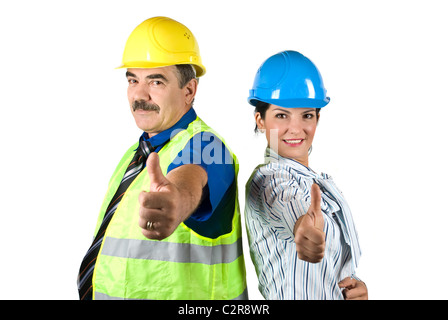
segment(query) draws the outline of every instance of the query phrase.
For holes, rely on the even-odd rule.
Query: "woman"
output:
[[[257,272],[260,292],[267,299],[367,299],[367,289],[364,283],[355,277],[355,271],[361,254],[351,212],[342,194],[328,175],[315,173],[309,166],[308,158],[321,110],[329,101],[319,71],[309,59],[295,51],[284,51],[270,57],[262,65],[257,72],[248,102],[255,107],[256,131],[265,132],[268,145],[265,154],[265,164],[257,167],[246,185],[246,205],[245,212],[251,256]]]

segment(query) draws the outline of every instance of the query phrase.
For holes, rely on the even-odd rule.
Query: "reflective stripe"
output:
[[[95,292],[94,296],[95,298],[95,300],[125,300],[124,298],[117,297],[113,297],[103,293],[99,292]],[[132,299],[133,300],[138,300],[136,299]],[[127,299],[127,300],[131,300],[131,299]]]
[[[247,287],[243,292],[242,294],[237,297],[231,300],[246,300],[250,299],[248,297]]]
[[[175,243],[158,241],[129,239],[122,239],[110,237],[106,237],[101,254],[106,255],[124,258],[140,259],[165,261],[181,263],[200,263],[210,265],[225,263],[231,263],[243,254],[242,243],[241,237],[235,242],[231,244],[227,244],[212,246],[204,246],[187,243]]]
[[[95,292],[95,300],[140,300],[138,299],[133,299],[116,297],[110,296],[106,294],[99,292]],[[248,294],[247,289],[245,289],[242,294],[231,300],[248,300]]]

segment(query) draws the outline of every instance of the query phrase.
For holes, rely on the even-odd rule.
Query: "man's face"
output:
[[[179,84],[177,76],[177,71],[175,66],[167,66],[167,67],[144,69],[139,69],[135,68],[127,70],[126,75],[129,84],[127,93],[131,111],[138,127],[142,130],[148,133],[150,137],[171,127],[188,111],[195,94],[197,82],[193,83],[194,91],[192,88],[191,81],[183,88],[179,88]]]

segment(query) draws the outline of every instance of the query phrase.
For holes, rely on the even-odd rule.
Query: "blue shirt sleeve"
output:
[[[209,219],[218,207],[222,206],[222,202],[226,200],[225,197],[231,196],[230,190],[235,179],[235,173],[233,159],[229,151],[218,137],[212,133],[208,132],[201,132],[192,137],[181,152],[177,156],[167,169],[168,172],[180,166],[187,164],[194,164],[199,165],[207,171],[208,180],[207,184],[203,191],[203,199],[200,207],[188,218],[198,221],[205,221]]]

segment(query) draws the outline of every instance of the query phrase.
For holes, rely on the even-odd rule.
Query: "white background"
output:
[[[448,299],[446,226],[448,221],[446,163],[448,58],[446,7],[444,1],[285,1],[77,1],[3,1],[0,6],[0,131],[1,147],[0,224],[0,299],[77,299],[76,277],[81,260],[90,243],[100,206],[111,174],[125,150],[141,136],[128,109],[124,71],[117,70],[127,37],[141,21],[162,14],[184,23],[196,35],[207,74],[201,79],[195,103],[196,112],[224,137],[240,160],[240,205],[244,207],[244,185],[254,166],[263,161],[265,138],[253,134],[253,109],[246,101],[257,68],[269,56],[285,49],[297,50],[310,58],[321,71],[331,102],[322,112],[309,164],[314,170],[328,172],[343,191],[352,209],[363,252],[358,274],[368,285],[370,299]],[[244,237],[250,299],[260,299],[255,274]]]

